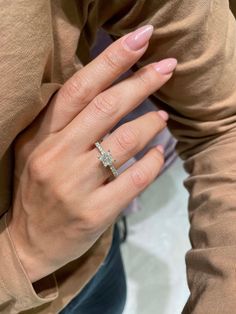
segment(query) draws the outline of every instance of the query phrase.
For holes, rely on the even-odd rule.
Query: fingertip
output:
[[[153,26],[148,24],[148,25],[143,26],[125,36],[123,40],[122,41],[123,46],[127,49],[127,48],[132,51],[138,51],[145,47],[148,44],[149,40],[151,37],[154,29]]]
[[[164,154],[164,147],[161,145],[157,145],[156,148],[161,154]]]
[[[169,118],[169,116],[167,112],[162,110],[159,110],[158,113],[164,121],[167,121]]]
[[[164,59],[159,62],[155,63],[154,64],[153,66],[157,73],[164,75],[172,75],[177,65],[177,59],[173,58],[166,58],[168,59]]]

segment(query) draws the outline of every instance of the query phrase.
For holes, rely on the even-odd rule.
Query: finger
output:
[[[70,140],[68,141],[72,148],[79,142],[82,149],[86,150],[91,148],[97,140],[100,140],[115,124],[119,122],[121,118],[138,106],[138,105],[162,86],[170,79],[177,63],[176,59],[167,59],[160,62],[148,65],[136,72],[135,74],[111,87],[107,90],[99,94],[63,131],[65,136],[68,134]]]
[[[153,26],[147,25],[138,29],[134,32],[129,33],[113,43],[96,58],[87,65],[73,75],[58,92],[47,110],[44,121],[45,128],[50,128],[50,132],[55,132],[64,128],[92,99],[109,86],[122,74],[128,70],[131,66],[137,62],[147,49],[148,43],[153,31]]]
[[[113,164],[116,169],[118,169],[126,162],[144,148],[151,140],[155,136],[166,126],[166,121],[168,117],[166,113],[162,111],[158,112],[154,111],[145,114],[142,116],[132,121],[126,123],[121,126],[105,139],[101,144],[105,151],[110,151],[112,156],[115,160]],[[89,168],[87,173],[88,177],[92,179],[89,183],[92,189],[96,188],[102,185],[108,178],[113,176],[113,175],[109,167],[104,167],[102,163],[97,157],[101,155],[96,147],[90,152],[89,161],[91,157],[90,164],[93,164],[93,166]],[[96,177],[93,176],[96,172]]]
[[[112,224],[117,216],[118,217],[123,209],[137,196],[147,188],[154,180],[158,174],[159,174],[164,162],[163,153],[156,148],[153,148],[148,151],[144,157],[131,166],[117,177],[113,180],[107,184],[100,187],[96,192],[96,198],[99,200],[101,215],[106,223]]]

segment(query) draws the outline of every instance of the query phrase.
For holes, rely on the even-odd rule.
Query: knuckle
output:
[[[99,228],[99,224],[96,218],[96,215],[94,218],[94,215],[91,215],[87,216],[84,220],[84,229],[90,233],[96,233]]]
[[[78,228],[79,230],[83,230],[87,235],[91,235],[93,237],[98,234],[103,227],[103,224],[100,217],[92,212],[92,213],[84,215],[83,217],[80,217],[80,223],[77,225],[79,226]]]
[[[148,173],[147,169],[144,169],[140,167],[132,171],[131,176],[131,180],[134,186],[139,189],[144,187],[147,186],[150,181],[150,175]]]
[[[86,103],[88,95],[90,90],[88,81],[84,78],[78,77],[75,75],[64,85],[64,87],[60,89],[60,94],[63,99],[67,102],[71,99],[75,97],[76,97],[76,103]]]
[[[96,115],[103,117],[111,117],[117,112],[118,108],[116,104],[116,102],[113,96],[103,93],[105,94],[100,94],[96,97],[95,98],[93,102],[92,110]]]
[[[138,140],[139,136],[138,134],[138,130],[135,130],[133,127],[126,125],[119,130],[115,136],[115,140],[121,150],[126,151],[134,151],[136,148],[138,144]]]
[[[68,201],[69,195],[67,185],[64,183],[61,183],[57,184],[53,184],[52,190],[52,194],[54,199],[57,200],[58,203],[63,204],[68,204],[67,199]]]
[[[120,67],[120,65],[119,54],[113,52],[111,49],[107,49],[104,54],[103,59],[106,69],[107,67],[113,72],[117,72],[117,71]]]
[[[156,149],[154,149],[154,151],[152,155],[152,157],[154,161],[155,164],[158,163],[159,167],[162,167],[164,163],[164,158],[163,154],[162,154]]]
[[[150,80],[151,82],[150,74],[149,70],[146,68],[142,68],[142,69],[136,72],[135,74],[140,84],[141,83],[142,85],[149,86],[150,86]]]
[[[28,169],[30,177],[33,178],[34,181],[38,182],[42,182],[46,180],[47,176],[47,170],[46,172],[47,167],[45,165],[45,161],[43,156],[38,156],[30,159],[28,165]]]

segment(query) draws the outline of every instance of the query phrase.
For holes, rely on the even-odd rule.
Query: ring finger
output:
[[[142,116],[132,121],[126,123],[121,126],[108,136],[107,136],[101,144],[103,149],[106,151],[110,151],[114,160],[113,165],[117,169],[123,165],[127,161],[144,148],[151,140],[156,134],[163,130],[166,125],[165,119],[167,121],[168,116],[165,112],[161,111],[154,111],[145,114]],[[90,187],[95,188],[103,184],[108,178],[113,177],[110,167],[104,167],[102,163],[98,158],[101,155],[96,147],[89,153],[89,164],[94,166],[89,168],[87,175],[91,178],[93,178],[93,186],[90,185]],[[94,181],[94,175],[96,176]]]

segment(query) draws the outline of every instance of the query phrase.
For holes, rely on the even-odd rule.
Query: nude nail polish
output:
[[[162,110],[159,110],[158,113],[164,121],[167,121],[169,117],[168,113]]]
[[[173,72],[177,65],[177,60],[174,58],[169,58],[167,59],[161,60],[161,61],[155,64],[154,65],[155,70],[159,73],[164,75],[169,74]]]
[[[163,154],[164,153],[164,149],[162,145],[158,145],[157,147],[156,145],[156,149]]]
[[[129,35],[124,41],[124,43],[130,50],[137,51],[143,48],[148,42],[152,35],[153,31],[153,26],[151,25],[146,25],[129,34]]]

